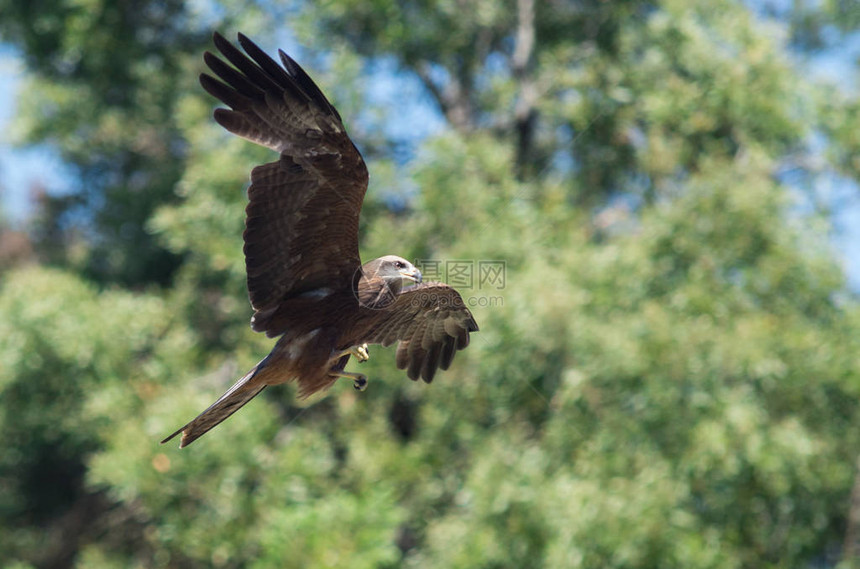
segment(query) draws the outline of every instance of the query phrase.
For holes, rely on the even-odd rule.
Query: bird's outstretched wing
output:
[[[348,136],[338,113],[302,68],[283,51],[279,51],[282,67],[241,33],[238,38],[245,54],[216,32],[213,41],[229,65],[208,51],[203,59],[218,79],[203,73],[199,80],[205,89],[231,108],[215,110],[214,118],[230,132],[281,153],[280,160],[253,168],[244,236],[249,295],[255,314],[252,321],[254,329],[274,336],[283,332],[271,318],[283,301],[306,293],[349,286],[360,264],[358,249],[359,214],[368,182],[367,168],[360,154]]]
[[[432,282],[417,285],[404,289],[392,304],[376,312],[374,325],[365,341],[387,346],[399,341],[396,353],[396,364],[399,369],[406,369],[408,377],[413,380],[420,378],[428,383],[432,381],[438,368],[448,369],[456,352],[468,346],[471,332],[478,331],[478,325],[458,292],[444,283]]]

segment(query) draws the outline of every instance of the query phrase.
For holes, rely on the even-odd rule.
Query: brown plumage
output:
[[[296,380],[300,398],[330,387],[340,376],[353,379],[358,390],[366,386],[366,376],[343,371],[351,355],[366,359],[366,344],[398,345],[395,364],[414,380],[432,381],[438,368],[448,369],[456,351],[467,347],[470,333],[479,328],[457,291],[443,283],[421,283],[421,273],[406,260],[391,254],[361,265],[358,250],[358,217],[369,180],[365,162],[349,138],[338,113],[302,68],[280,50],[281,67],[243,34],[237,37],[247,56],[216,32],[213,42],[230,65],[207,51],[203,59],[218,78],[203,73],[199,78],[204,89],[230,107],[216,109],[214,117],[227,131],[279,152],[279,159],[252,169],[244,237],[249,296],[253,309],[252,328],[273,337],[280,337],[272,351],[204,412],[161,442],[165,443],[182,432],[180,447],[184,447],[230,416],[269,385]],[[404,281],[419,283],[404,288]]]

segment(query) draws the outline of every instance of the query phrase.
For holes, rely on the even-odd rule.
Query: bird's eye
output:
[[[400,261],[396,261],[395,263],[395,267],[399,269],[405,268],[404,267],[405,265],[401,262]]]

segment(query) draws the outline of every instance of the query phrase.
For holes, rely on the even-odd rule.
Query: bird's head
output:
[[[379,262],[376,268],[376,275],[385,280],[388,285],[399,290],[403,285],[411,283],[420,283],[422,280],[421,272],[411,263],[401,257],[393,255],[388,255],[375,260]]]
[[[377,282],[382,281],[387,289],[396,294],[400,292],[405,284],[414,283],[420,283],[422,279],[421,273],[415,266],[405,259],[401,257],[393,255],[387,255],[366,263],[361,269],[365,279],[369,282]]]
[[[405,284],[412,283],[420,283],[422,279],[421,272],[408,261],[398,256],[388,255],[363,264],[359,271],[360,277],[356,282],[355,294],[360,304],[367,308],[382,309],[394,302]]]

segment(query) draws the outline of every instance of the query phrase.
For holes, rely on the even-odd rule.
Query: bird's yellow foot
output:
[[[354,356],[360,363],[367,361],[369,358],[368,346],[365,342],[364,344],[352,347],[340,353],[340,356],[350,355]]]
[[[341,371],[330,374],[335,377],[352,379],[354,383],[354,388],[359,391],[364,391],[367,386],[367,377],[365,374],[354,372]]]
[[[369,358],[368,345],[366,343],[352,348],[351,352],[356,358],[360,362],[364,362],[370,359]]]

